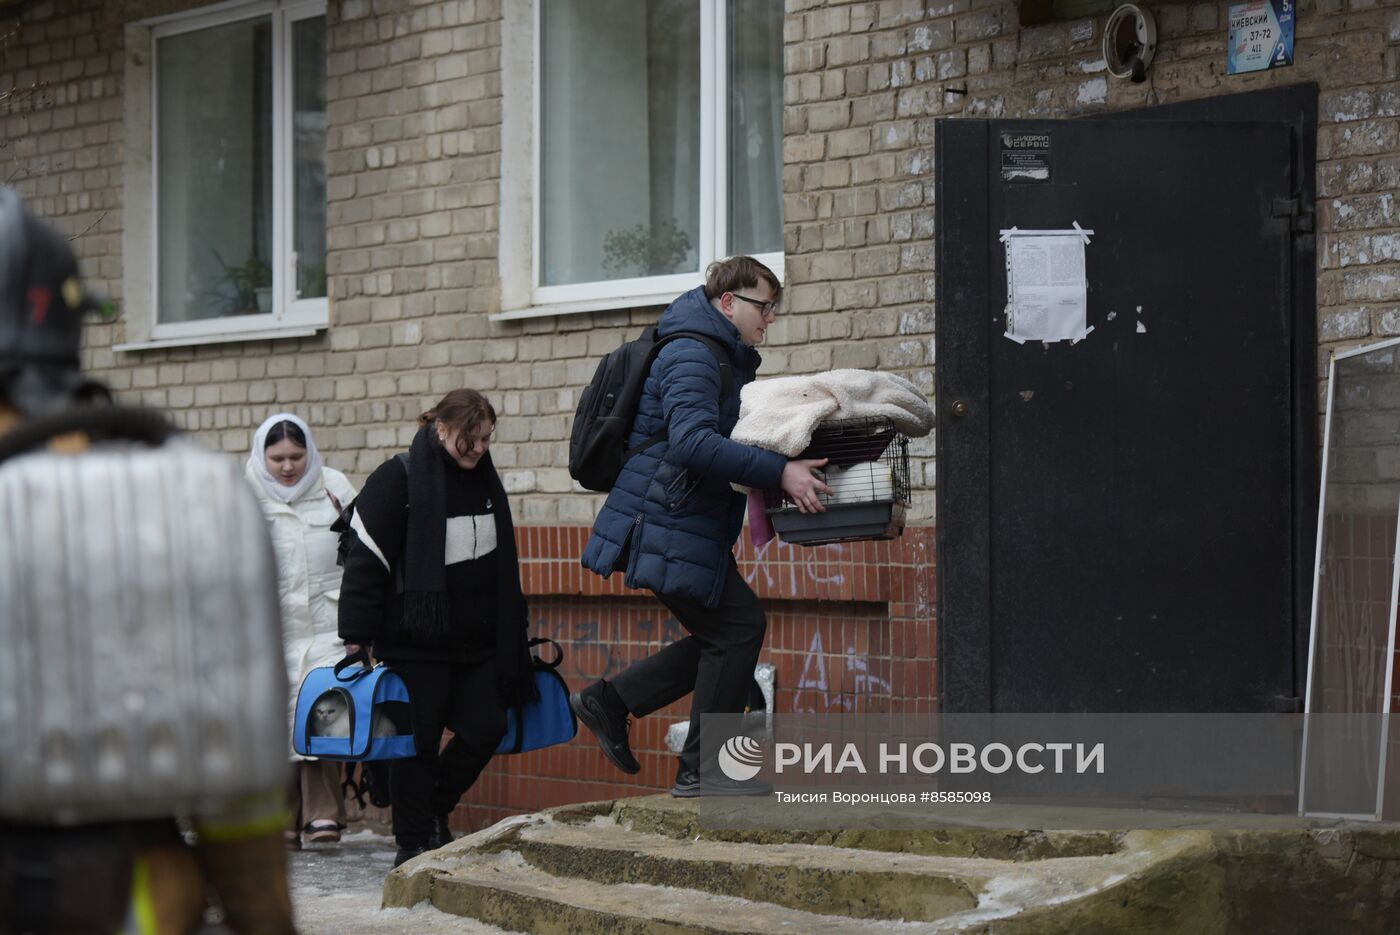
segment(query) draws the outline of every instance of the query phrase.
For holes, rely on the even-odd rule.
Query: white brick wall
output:
[[[1400,0],[1317,0],[1300,3],[1295,67],[1262,74],[1224,76],[1224,2],[1157,5],[1160,47],[1150,83],[1135,85],[1106,78],[1097,52],[1102,16],[1090,41],[1074,41],[1069,22],[1019,30],[1015,3],[1005,0],[786,0],[783,176],[788,292],[784,316],[771,331],[762,375],[851,367],[892,369],[933,391],[933,121],[940,116],[1072,116],[1308,81],[1321,84],[1318,175],[1319,337],[1321,349],[1400,333],[1400,223],[1393,197],[1400,188]],[[597,357],[655,318],[656,308],[497,323],[486,318],[501,305],[498,277],[502,0],[330,0],[329,179],[331,330],[317,337],[116,354],[124,323],[95,325],[88,336],[87,364],[131,400],[164,407],[212,444],[241,454],[255,425],[274,408],[294,408],[311,422],[329,462],[360,478],[410,437],[413,417],[445,390],[468,384],[488,392],[502,416],[496,455],[524,522],[587,522],[599,499],[572,493],[564,470],[568,414]],[[17,88],[0,105],[0,172],[71,236],[96,287],[121,299],[123,25],[130,20],[199,6],[187,0],[51,0],[0,13],[0,93]],[[932,440],[916,443],[917,519],[932,516]]]

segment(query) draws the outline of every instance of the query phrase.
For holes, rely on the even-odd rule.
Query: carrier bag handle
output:
[[[552,662],[548,662],[542,659],[537,655],[531,654],[539,665],[551,669],[557,669],[562,662],[564,656],[564,652],[558,643],[552,639],[545,637],[536,637],[529,640],[528,647],[532,648],[539,645],[547,644],[553,647],[555,651],[555,657]]]
[[[346,656],[334,665],[334,676],[338,682],[352,682],[362,677],[372,671],[372,666],[367,651],[362,648],[356,652]],[[355,662],[363,663],[361,668],[348,677],[343,677],[341,672]]]

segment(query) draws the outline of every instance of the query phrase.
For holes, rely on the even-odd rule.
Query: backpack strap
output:
[[[331,531],[339,534],[337,549],[337,564],[343,566],[351,544],[351,525],[358,497],[343,508],[334,495],[327,490],[328,495],[339,513],[338,517],[329,527]],[[396,592],[402,594],[404,590],[404,574],[401,561],[394,569]],[[394,455],[406,473],[409,471],[410,456],[409,452],[401,452]],[[407,504],[405,504],[405,513],[407,513]]]
[[[720,371],[721,385],[720,399],[722,400],[733,394],[734,388],[733,368],[726,351],[714,338],[697,332],[676,332],[657,341],[658,347],[678,338],[690,338],[698,341],[707,347],[715,359]]]
[[[342,770],[341,793],[343,798],[353,798],[361,810],[365,809],[366,805],[365,797],[368,790],[367,772],[363,768],[363,763],[352,761],[344,761],[341,765]]]
[[[719,399],[723,401],[734,393],[733,367],[724,348],[712,337],[695,332],[677,332],[656,340],[652,350],[652,361],[661,347],[675,339],[684,338],[694,339],[708,348],[720,369],[721,391]],[[661,431],[625,451],[623,458],[624,463],[635,455],[667,439],[669,430],[664,425]]]
[[[403,562],[401,556],[400,561],[396,562],[394,571],[396,594],[403,594],[405,590],[405,584]],[[410,452],[398,452],[396,457],[407,475],[410,467]],[[405,515],[407,514],[408,508],[405,503]]]

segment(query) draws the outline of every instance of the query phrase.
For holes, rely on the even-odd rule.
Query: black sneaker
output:
[[[677,777],[669,793],[674,797],[683,798],[696,797],[700,795],[700,776],[698,771],[682,767],[678,770]]]
[[[689,770],[682,768],[679,772],[670,793],[675,798],[742,796],[767,796],[775,790],[770,783],[754,780],[737,782],[721,775],[716,777],[702,780],[698,770]]]
[[[609,711],[603,700],[604,682],[598,681],[581,692],[572,694],[569,699],[570,706],[576,717],[596,736],[603,754],[618,768],[629,775],[640,771],[640,765],[631,752],[628,739],[630,719],[627,715]]]
[[[429,848],[423,847],[400,847],[397,852],[394,859],[393,866],[395,868],[410,860],[427,852]]]
[[[449,815],[434,815],[431,820],[431,824],[427,844],[427,850],[435,850],[452,843],[455,839],[449,823]]]

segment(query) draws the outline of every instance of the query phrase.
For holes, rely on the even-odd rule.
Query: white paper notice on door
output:
[[[1087,323],[1087,291],[1085,247],[1094,231],[1082,229],[1076,222],[1073,228],[1064,230],[1021,230],[1014,228],[1000,232],[1006,248],[1008,305],[1006,337],[1019,343],[1030,341],[1055,342],[1067,340],[1077,342],[1093,330]]]

